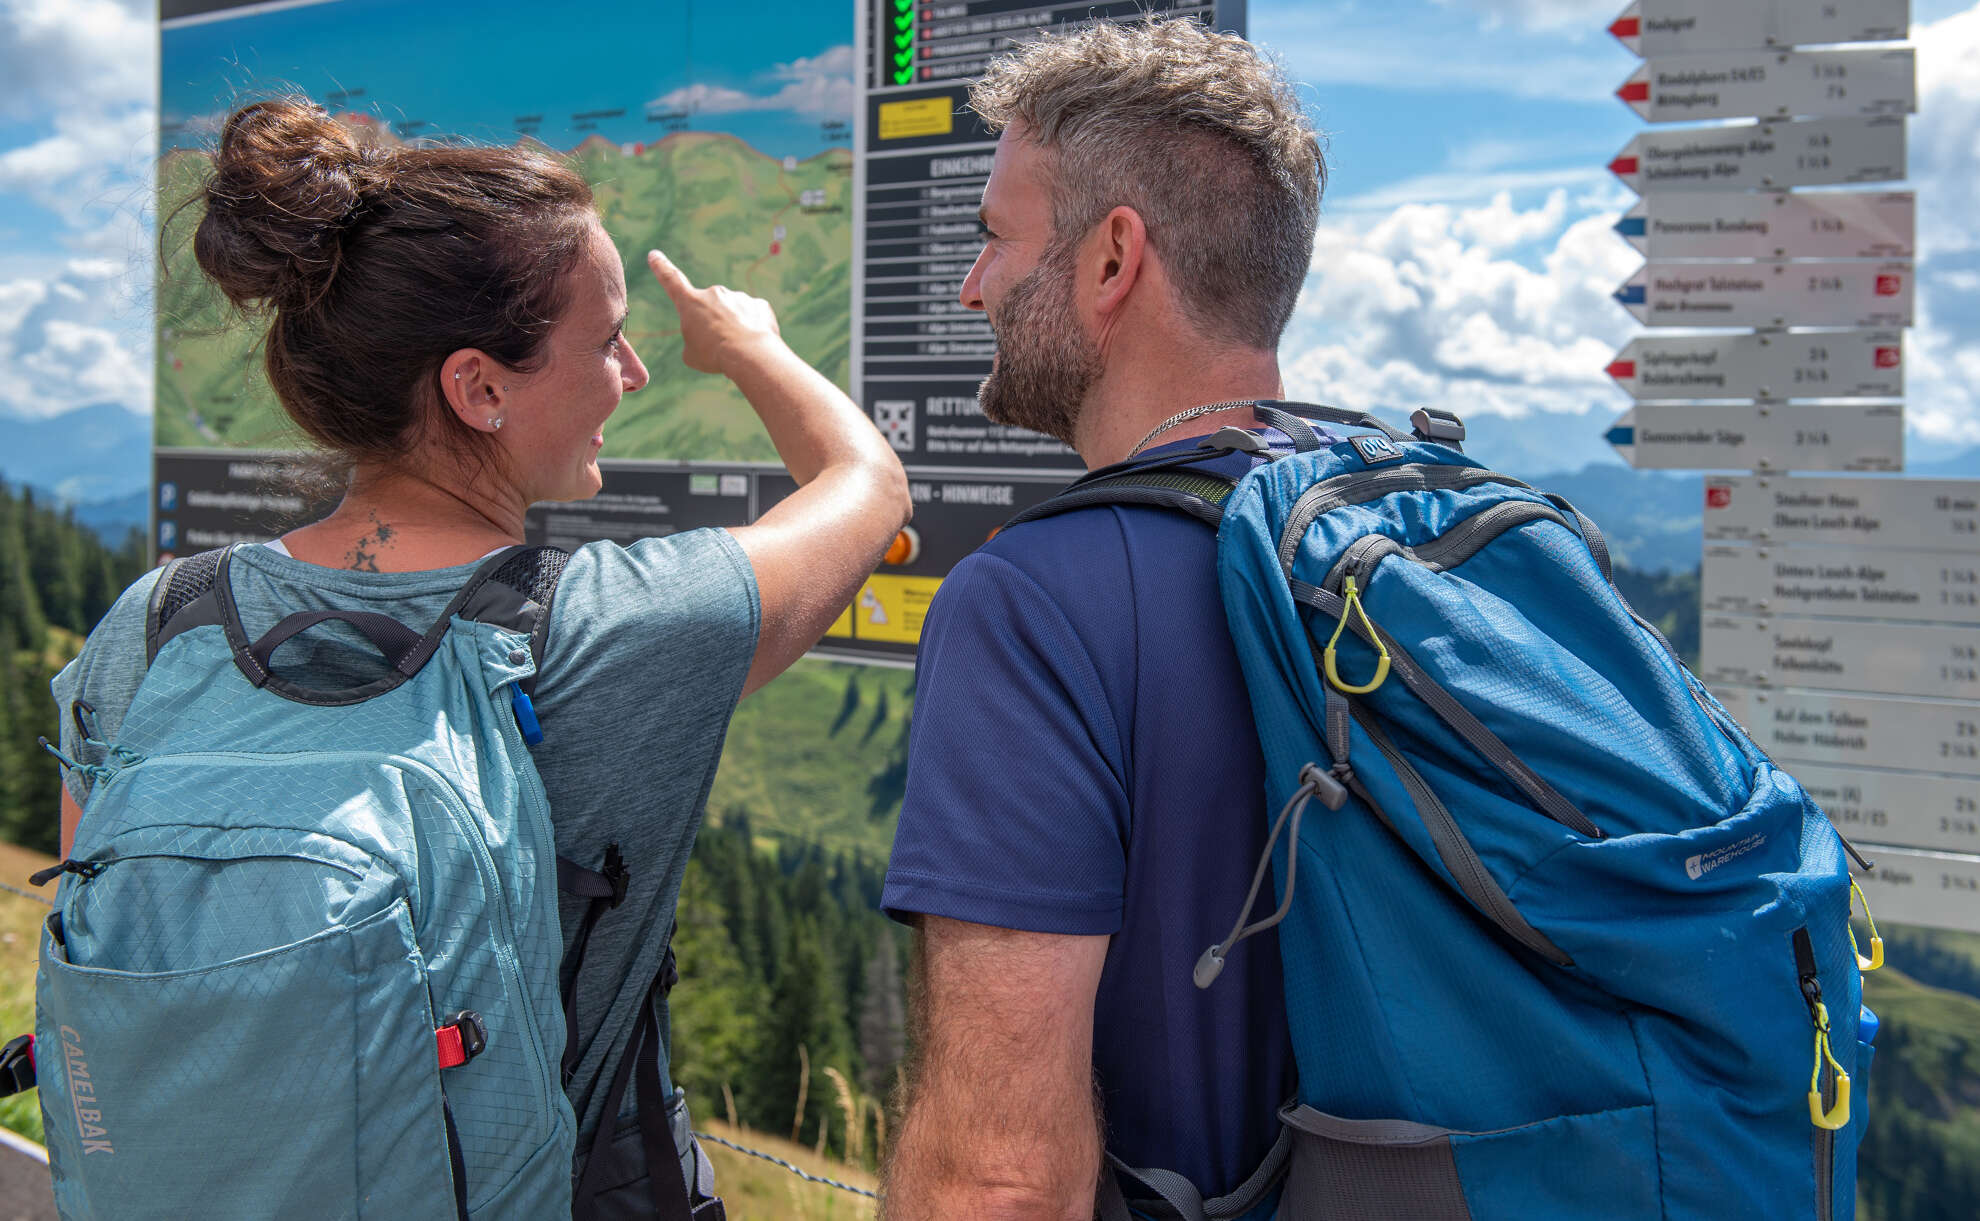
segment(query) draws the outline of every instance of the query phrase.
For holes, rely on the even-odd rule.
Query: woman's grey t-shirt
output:
[[[587,1150],[620,1056],[661,963],[684,868],[699,826],[725,734],[758,640],[760,608],[753,570],[727,531],[699,530],[631,545],[592,543],[573,552],[558,585],[534,700],[546,738],[532,753],[548,797],[559,855],[598,869],[608,844],[618,843],[632,877],[625,902],[603,915],[589,941],[578,1003],[582,1058],[568,1091],[579,1119],[579,1151]],[[236,548],[231,567],[232,588],[244,628],[253,639],[290,613],[336,607],[382,612],[424,632],[479,565],[400,573],[353,572],[307,564],[265,547]],[[62,724],[62,748],[73,757],[100,763],[102,752],[80,742],[70,709],[77,698],[93,705],[101,738],[113,742],[145,671],[144,629],[155,571],[129,587],[92,633],[81,653],[51,684]],[[376,651],[339,623],[295,637],[279,654],[279,664],[326,686],[362,681],[384,666]],[[565,896],[560,911],[567,952],[586,904]],[[88,780],[71,771],[67,787],[80,804],[88,799]]]

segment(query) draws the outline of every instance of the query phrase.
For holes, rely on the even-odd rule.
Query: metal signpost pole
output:
[[[1651,130],[1635,138],[1609,167],[1642,196],[1615,227],[1648,261],[1614,296],[1655,332],[1631,340],[1606,370],[1636,403],[1607,434],[1634,467],[1753,471],[1706,479],[1700,673],[1768,751],[1800,778],[1838,827],[1877,863],[1860,880],[1878,916],[1892,922],[1980,931],[1980,483],[1800,476],[1788,472],[1903,470],[1903,328],[1911,323],[1916,199],[1910,191],[1832,189],[1905,177],[1904,116],[1916,108],[1912,49],[1888,44],[1908,35],[1908,0],[1734,0],[1636,0],[1609,29],[1645,61],[1617,92],[1646,121],[1757,120]]]

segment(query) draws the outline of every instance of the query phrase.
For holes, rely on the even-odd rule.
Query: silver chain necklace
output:
[[[1175,426],[1206,415],[1242,407],[1255,407],[1257,401],[1248,399],[1217,402],[1195,407],[1176,414],[1163,421],[1139,440],[1126,457],[1131,459],[1158,436]]]

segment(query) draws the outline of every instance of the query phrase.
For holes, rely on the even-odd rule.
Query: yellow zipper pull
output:
[[[1867,973],[1878,969],[1884,964],[1884,945],[1877,931],[1869,905],[1856,880],[1851,878],[1852,916],[1856,903],[1861,903],[1870,935],[1871,953],[1868,958],[1863,957],[1855,937],[1853,926],[1849,931],[1849,938],[1860,972]]]
[[[1336,629],[1323,650],[1324,669],[1329,683],[1342,692],[1348,694],[1367,694],[1380,687],[1387,677],[1391,663],[1390,654],[1367,614],[1360,598],[1355,579],[1350,574],[1344,581],[1344,604]],[[1351,685],[1342,680],[1337,669],[1337,643],[1346,627],[1350,612],[1358,614],[1370,640],[1378,651],[1378,661],[1372,679],[1364,685]]]

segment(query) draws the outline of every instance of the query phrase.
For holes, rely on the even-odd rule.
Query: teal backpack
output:
[[[204,1217],[546,1218],[571,1215],[574,1118],[558,1075],[566,1024],[559,996],[558,868],[547,801],[526,745],[541,735],[529,700],[563,552],[515,547],[488,559],[424,634],[374,612],[331,610],[292,614],[255,642],[244,635],[228,587],[229,550],[175,560],[158,579],[147,620],[148,671],[104,763],[87,765],[95,786],[42,937],[34,1048],[57,1207],[65,1218]],[[345,689],[313,689],[276,672],[273,657],[284,642],[331,619],[355,627],[390,663],[383,677]],[[96,738],[86,705],[73,710],[85,738]]]

